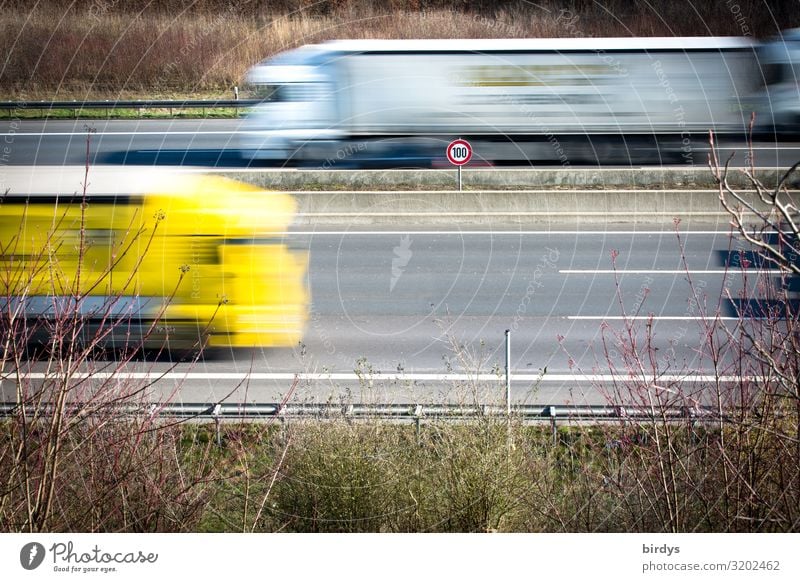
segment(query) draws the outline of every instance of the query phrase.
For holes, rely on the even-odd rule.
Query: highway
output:
[[[433,226],[406,212],[387,207],[392,219],[356,222],[350,213],[331,214],[322,222],[313,212],[283,236],[292,246],[308,250],[311,311],[304,342],[293,349],[212,353],[195,363],[135,361],[116,371],[154,380],[152,399],[173,395],[186,402],[242,401],[271,402],[283,400],[295,374],[304,374],[292,398],[317,401],[346,398],[377,402],[499,401],[503,396],[504,330],[511,330],[512,397],[515,403],[598,404],[614,399],[608,361],[623,371],[622,350],[612,336],[626,331],[623,317],[632,315],[641,342],[652,314],[653,353],[668,377],[687,378],[686,386],[700,386],[710,372],[710,363],[702,354],[703,312],[715,313],[721,293],[754,295],[737,266],[741,257],[723,216],[713,213],[679,224],[680,245],[670,209],[658,215],[617,216],[615,222],[581,220],[581,206],[571,220],[554,218],[541,222],[488,214],[480,220],[450,220],[446,214]],[[133,183],[118,165],[129,165],[134,174],[152,177],[175,166],[237,167],[242,164],[236,151],[237,132],[243,131],[240,120],[92,121],[89,161],[97,174],[89,179],[96,191],[112,193]],[[87,132],[83,121],[12,120],[0,122],[0,187],[19,192],[53,193],[77,190],[86,156]],[[790,166],[800,155],[797,144],[755,144],[758,166]],[[718,304],[723,325],[733,325],[737,310],[726,299]],[[13,399],[13,381],[2,381],[4,397]],[[111,371],[115,362],[95,362],[96,370]],[[722,153],[745,150],[743,143],[730,143]],[[137,171],[139,165],[164,166],[147,172]],[[40,374],[42,363],[32,363],[32,374]],[[695,156],[696,166],[705,166],[705,156]],[[477,384],[472,381],[478,372],[485,374]]]
[[[745,285],[739,268],[725,269],[741,260],[723,225],[680,230],[680,243],[672,224],[640,224],[591,230],[570,225],[539,230],[497,224],[480,230],[461,227],[422,230],[400,217],[392,228],[304,227],[282,234],[294,246],[308,249],[312,306],[306,337],[298,348],[214,353],[200,363],[134,362],[121,371],[155,379],[168,370],[171,376],[157,381],[154,390],[161,395],[176,392],[185,402],[211,402],[228,398],[238,401],[281,401],[295,373],[316,374],[301,382],[293,396],[300,401],[338,399],[350,394],[366,401],[411,402],[471,401],[475,387],[481,401],[494,402],[502,397],[505,329],[512,330],[512,396],[516,403],[605,403],[610,389],[608,358],[623,371],[621,348],[613,340],[614,331],[624,332],[623,315],[633,316],[641,343],[651,314],[654,352],[663,370],[676,377],[690,376],[688,386],[710,372],[710,362],[700,356],[703,304],[713,313],[724,288],[735,298]],[[719,306],[724,325],[734,325],[735,308],[725,300]],[[484,381],[474,384],[464,374],[484,373]],[[588,374],[607,375],[593,382],[582,376]],[[113,363],[96,363],[100,370],[114,369]],[[2,387],[8,398],[12,383],[5,380]]]
[[[86,151],[88,128],[92,129],[89,157],[90,164],[195,166],[218,167],[241,167],[249,164],[241,159],[237,151],[239,134],[247,131],[244,119],[228,120],[79,120],[71,121],[12,118],[0,121],[0,162],[4,165],[80,165],[87,161]],[[800,143],[759,141],[754,144],[755,162],[762,167],[788,167],[800,158]],[[741,140],[724,140],[720,142],[719,154],[723,158],[737,151],[732,165],[746,165],[746,144]],[[692,155],[685,160],[688,165],[706,166],[708,145],[706,136],[698,136],[692,144]],[[337,167],[345,167],[355,160],[337,161]],[[480,164],[480,152],[476,151],[474,160]]]

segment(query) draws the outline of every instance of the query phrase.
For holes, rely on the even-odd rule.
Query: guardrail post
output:
[[[624,428],[626,425],[627,412],[625,406],[615,406],[615,411],[620,421],[621,426]]]
[[[683,413],[684,417],[688,419],[689,428],[691,433],[692,442],[696,444],[699,440],[696,430],[696,417],[694,408],[689,406],[683,406]]]
[[[215,424],[215,431],[217,446],[221,448],[221,413],[222,411],[220,403],[216,403],[214,407],[212,412],[212,416],[214,420]]]
[[[557,428],[557,414],[556,407],[551,405],[549,408],[551,431],[553,440],[553,444],[556,445],[558,441]]]
[[[510,456],[513,445],[511,421],[511,382],[510,378],[511,374],[511,331],[506,328],[505,333],[505,389],[507,428],[507,450],[510,461]]]
[[[416,432],[418,444],[419,446],[421,443],[421,427],[422,405],[416,405],[413,413],[415,420]]]
[[[507,414],[510,418],[511,412],[511,383],[510,379],[511,373],[511,331],[507,329],[505,332],[505,378],[506,398]]]

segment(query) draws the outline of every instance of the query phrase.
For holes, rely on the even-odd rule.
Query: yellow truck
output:
[[[121,196],[92,194],[45,196],[8,193],[0,198],[0,304],[5,332],[19,334],[21,330],[46,341],[78,322],[83,340],[113,347],[167,348],[293,346],[301,339],[308,315],[309,296],[306,284],[307,255],[287,245],[286,232],[296,215],[296,203],[289,194],[269,191],[222,177],[186,174],[167,177],[146,193]]]

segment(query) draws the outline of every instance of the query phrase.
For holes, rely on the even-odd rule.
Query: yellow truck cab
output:
[[[296,214],[296,203],[289,194],[265,191],[254,186],[217,176],[182,174],[159,179],[158,186],[143,194],[44,196],[9,193],[0,198],[0,291],[3,325],[37,322],[36,335],[51,335],[56,323],[79,319],[87,340],[116,346],[129,345],[153,348],[294,346],[301,338],[308,315],[309,296],[306,286],[307,256],[288,246],[285,235]]]

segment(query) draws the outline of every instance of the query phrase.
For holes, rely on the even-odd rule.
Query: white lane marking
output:
[[[353,230],[339,230],[335,231],[317,230],[302,230],[278,232],[276,236],[307,235],[338,236],[349,235],[367,235],[371,236],[384,235],[480,235],[589,235],[675,235],[675,230],[653,231],[638,231],[590,230],[448,230],[429,230],[421,231],[410,229],[408,230],[365,231]],[[727,236],[732,234],[728,231],[681,231],[680,235],[722,235]],[[394,216],[404,216],[401,212]]]
[[[713,321],[717,320],[724,321],[739,321],[741,317],[715,316],[664,316],[648,315],[614,316],[593,315],[581,316],[574,315],[565,317],[569,320],[639,320],[645,321],[649,320],[658,321]],[[765,318],[745,318],[751,320],[759,320]]]
[[[373,195],[379,194],[392,195],[402,194],[411,196],[417,194],[422,195],[448,193],[470,194],[474,193],[493,194],[538,194],[567,193],[596,194],[600,192],[604,194],[610,193],[619,194],[700,194],[712,196],[718,196],[718,189],[677,189],[643,188],[591,189],[571,188],[567,189],[547,188],[532,189],[528,188],[500,189],[479,189],[460,192],[456,190],[442,188],[437,190],[370,190],[366,189],[356,190],[290,190],[296,194],[313,196],[324,194],[348,196],[355,194],[362,194],[367,193]],[[210,167],[209,172],[224,173],[237,173],[241,170],[237,168],[220,169]],[[758,192],[753,189],[743,190],[741,192],[753,193]],[[314,172],[319,170],[298,170],[298,172]],[[206,173],[205,169],[195,168],[197,172]],[[246,170],[253,173],[258,170]],[[421,172],[430,170],[418,170]]]
[[[600,270],[564,269],[558,271],[562,274],[597,274],[601,275],[614,274],[691,274],[742,274],[743,271],[737,267],[733,267],[727,270],[672,270],[624,269],[614,270],[610,269]],[[780,273],[780,270],[774,269],[753,269],[749,272],[756,274],[765,273]]]
[[[437,373],[380,374],[328,373],[290,373],[286,372],[266,373],[231,373],[169,372],[165,373],[151,372],[110,373],[106,372],[76,373],[72,377],[76,379],[121,380],[200,380],[259,381],[271,380],[292,381],[296,378],[300,380],[329,381],[441,381],[445,382],[474,381],[505,381],[504,376],[490,373],[475,374]],[[517,373],[512,371],[510,380],[520,382],[608,382],[643,379],[635,376],[605,374],[546,374]],[[707,382],[711,381],[734,382],[741,381],[742,377],[730,375],[722,376],[692,373],[692,374],[659,375],[656,381],[661,382],[683,381],[688,382]],[[50,374],[35,372],[23,375],[26,379],[37,380],[56,378],[56,374]],[[15,380],[16,376],[8,373],[3,379]]]
[[[617,216],[618,212],[610,211],[590,212],[577,210],[575,211],[485,211],[463,212],[361,212],[357,211],[347,212],[315,213],[298,213],[298,217],[307,217],[311,218],[322,217],[391,217],[402,216],[425,217],[458,216],[540,216],[544,217],[555,216],[579,216],[598,217]],[[670,212],[631,211],[625,212],[625,216],[632,216],[651,217],[656,216],[674,218],[676,213]],[[727,216],[728,212],[720,211],[693,211],[689,212],[681,212],[679,216],[684,217],[700,216],[704,217],[719,216]]]
[[[166,130],[160,131],[116,131],[96,132],[94,136],[124,136],[183,135],[220,135],[249,134],[254,132],[230,131],[213,130],[209,131],[186,131],[178,130],[176,131]],[[28,132],[2,133],[0,136],[27,137],[48,137],[52,136],[65,137],[73,137],[77,136],[84,137],[88,134],[85,130],[80,132]]]
[[[744,151],[749,149],[758,150],[772,151],[783,150],[791,150],[800,149],[800,146],[782,146],[778,145],[770,146],[755,146],[751,148],[746,145],[747,144],[743,144],[739,147],[733,146],[718,146],[717,149],[720,150],[731,150]]]
[[[135,135],[257,135],[262,135],[264,131],[252,130],[175,130],[162,130],[158,131],[152,130],[144,131],[98,131],[96,135],[130,136]],[[748,149],[770,151],[799,150],[800,146],[780,145],[768,145],[748,147],[745,143],[739,146],[730,146],[722,145],[718,146],[718,150],[739,150],[743,151]],[[48,132],[12,132],[0,133],[0,136],[29,136],[33,137],[52,136],[85,136],[87,131],[72,131]]]

